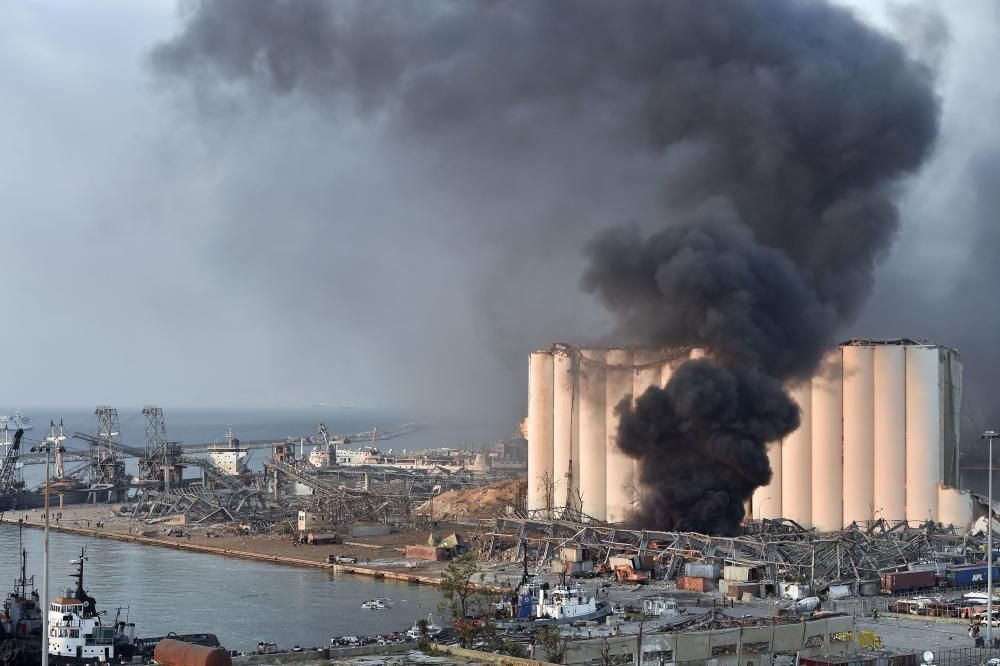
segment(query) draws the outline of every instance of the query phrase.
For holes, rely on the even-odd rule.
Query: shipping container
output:
[[[426,545],[406,545],[406,558],[411,559],[416,559],[434,561],[444,561],[448,559],[448,550]]]
[[[988,581],[988,565],[975,564],[974,565],[958,566],[949,567],[947,573],[946,578],[949,584],[956,587],[982,585],[986,585]],[[998,575],[1000,575],[1000,567],[995,565],[993,568],[993,580],[998,582]]]
[[[566,562],[581,562],[585,559],[584,557],[585,553],[583,548],[575,547],[562,547],[561,550],[560,559]]]
[[[377,523],[373,524],[353,524],[348,527],[348,532],[351,537],[360,537],[385,536],[390,534],[390,526],[385,524]]]
[[[883,593],[894,593],[935,587],[936,583],[936,577],[933,571],[905,571],[903,572],[881,573],[881,588]]]
[[[685,576],[715,579],[720,579],[720,566],[717,564],[693,563],[686,563],[684,569]]]
[[[676,581],[678,589],[697,592],[710,592],[716,590],[716,580],[712,578],[699,577],[695,576],[679,576]]]
[[[744,566],[726,565],[723,570],[723,576],[725,579],[733,581],[748,582],[756,579],[756,571],[748,567]]]
[[[724,595],[741,601],[746,593],[756,597],[763,597],[763,584],[756,582],[737,581],[722,579],[719,583],[719,590]]]

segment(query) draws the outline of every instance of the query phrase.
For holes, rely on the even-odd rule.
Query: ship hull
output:
[[[108,501],[109,491],[111,495],[111,501],[122,497],[127,492],[125,488],[81,488],[58,491],[49,490],[49,505],[51,509],[67,505],[76,505],[93,502],[95,494],[97,503],[103,503]],[[45,504],[45,497],[43,492],[33,491],[27,491],[8,495],[0,496],[0,511],[15,511],[29,509],[43,508]]]

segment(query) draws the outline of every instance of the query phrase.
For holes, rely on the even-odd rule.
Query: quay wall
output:
[[[442,581],[440,577],[426,576],[355,565],[332,564],[313,560],[283,556],[265,554],[249,551],[195,544],[141,535],[126,534],[91,528],[49,525],[50,530],[82,536],[136,543],[234,558],[245,559],[284,565],[323,569],[337,573],[345,573],[406,582],[437,586],[441,585]],[[25,528],[42,529],[44,525],[31,521],[21,522]],[[16,519],[3,518],[0,523],[16,526],[20,523]]]

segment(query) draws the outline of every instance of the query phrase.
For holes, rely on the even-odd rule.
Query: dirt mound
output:
[[[528,483],[524,480],[506,480],[491,485],[460,491],[447,491],[426,502],[415,511],[420,514],[432,515],[435,520],[448,520],[458,518],[481,517],[495,517],[508,510],[508,507],[516,507],[522,510]]]

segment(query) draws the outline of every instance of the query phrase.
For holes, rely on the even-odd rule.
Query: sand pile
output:
[[[517,507],[522,510],[527,487],[526,480],[506,480],[488,486],[460,491],[447,491],[426,502],[417,509],[417,514],[432,515],[435,520],[447,520],[457,518],[480,517],[494,517],[506,511],[508,507]]]

